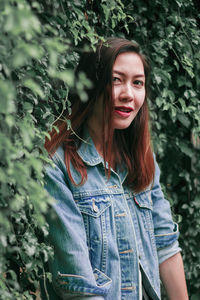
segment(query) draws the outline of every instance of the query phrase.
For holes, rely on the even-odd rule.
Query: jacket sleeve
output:
[[[55,199],[55,203],[53,205],[53,214],[48,214],[47,219],[49,226],[49,239],[54,249],[54,256],[49,263],[50,271],[52,274],[52,282],[54,289],[59,297],[62,299],[81,299],[102,300],[108,291],[111,281],[106,275],[97,269],[93,270],[90,262],[86,238],[85,229],[82,216],[74,200],[71,192],[67,185],[66,176],[58,165],[46,167],[45,180],[45,187],[49,194]]]
[[[157,249],[158,253],[159,263],[162,263],[166,259],[182,250],[179,248],[178,239],[179,235],[178,224],[174,223],[172,219],[172,216],[169,202],[165,199],[163,193],[161,189],[159,179],[160,181],[160,170],[155,159],[155,176],[154,183],[151,194],[151,198],[153,203],[153,213],[154,231]]]

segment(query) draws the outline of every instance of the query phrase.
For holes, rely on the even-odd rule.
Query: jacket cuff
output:
[[[160,264],[172,256],[181,251],[181,247],[180,249],[178,241],[175,241],[174,243],[169,246],[166,247],[158,250],[158,258],[159,264]]]
[[[76,275],[70,274],[61,274],[59,271],[56,280],[54,283],[54,288],[59,296],[64,300],[67,299],[73,299],[77,297],[77,299],[84,299],[88,297],[90,300],[94,298],[96,300],[96,295],[97,297],[98,295],[97,300],[101,300],[105,294],[106,295],[108,293],[112,280],[104,274],[104,273],[97,269],[94,269],[93,271],[96,282],[96,286],[90,282],[83,276]]]
[[[178,224],[176,223],[174,223],[174,229],[173,231],[168,233],[155,235],[156,245],[158,252],[159,250],[160,249],[165,248],[171,245],[176,241],[177,241],[180,233],[179,232]]]

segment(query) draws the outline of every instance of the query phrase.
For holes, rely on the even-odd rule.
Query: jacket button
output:
[[[93,207],[93,211],[97,213],[99,210],[98,208],[94,203]]]
[[[99,210],[99,209],[95,203],[95,200],[93,198],[92,208],[93,206],[93,211],[97,213]]]

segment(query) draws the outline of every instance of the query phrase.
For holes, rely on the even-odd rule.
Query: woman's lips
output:
[[[133,110],[133,108],[129,107],[122,106],[119,106],[115,107],[115,113],[116,113],[120,116],[125,118],[130,116],[130,115]]]

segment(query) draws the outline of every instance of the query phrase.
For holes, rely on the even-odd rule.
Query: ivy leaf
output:
[[[15,107],[14,100],[16,92],[14,87],[13,86],[11,82],[7,81],[0,80],[0,112],[3,113],[7,114],[15,112]]]
[[[23,85],[28,88],[32,90],[33,92],[34,93],[40,96],[40,98],[44,98],[44,94],[42,89],[39,84],[37,84],[34,80],[30,79],[27,79],[23,81]]]
[[[191,148],[185,143],[181,141],[179,145],[181,152],[183,152],[183,153],[191,158],[193,157],[193,152],[192,148]]]

